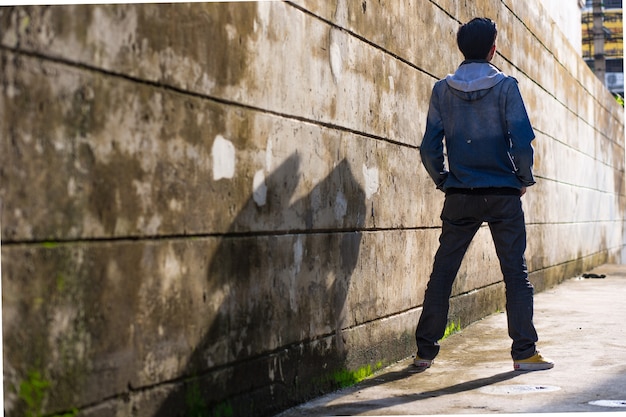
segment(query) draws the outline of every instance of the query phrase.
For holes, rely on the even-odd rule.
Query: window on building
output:
[[[622,8],[622,0],[603,0],[602,2],[605,9],[616,8]],[[593,7],[593,0],[586,0],[586,2],[585,7],[589,8]]]
[[[621,59],[607,59],[605,63],[606,67],[606,72],[623,72],[623,60]]]
[[[606,8],[622,8],[622,0],[605,0],[603,1],[605,9]]]

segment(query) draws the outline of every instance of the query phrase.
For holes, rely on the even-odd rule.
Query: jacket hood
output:
[[[489,91],[493,87],[506,78],[506,75],[493,65],[486,61],[465,61],[459,67],[455,73],[447,75],[445,79],[446,83],[453,89],[455,94],[467,100],[475,100],[484,97]]]

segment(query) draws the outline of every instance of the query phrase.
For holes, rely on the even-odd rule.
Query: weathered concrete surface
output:
[[[529,237],[527,257],[533,283],[541,291],[596,265],[621,259],[624,242],[624,165],[623,112],[571,48],[538,3],[489,0],[470,2],[424,0],[398,3],[314,0],[291,2],[94,5],[0,7],[0,197],[2,246],[5,414],[81,412],[85,416],[172,416],[196,413],[266,416],[337,386],[356,371],[384,366],[414,351],[413,333],[437,241],[443,198],[420,165],[419,148],[431,86],[461,61],[453,38],[459,22],[483,14],[499,21],[497,65],[518,79],[536,132],[536,184],[524,198]],[[450,320],[466,325],[504,307],[501,276],[487,227],[480,230],[463,264],[453,290]],[[43,381],[42,400],[27,410],[23,387]]]
[[[19,181],[7,182],[3,190],[7,220],[3,224],[3,236],[8,240],[49,240],[237,232],[268,232],[365,227],[390,228],[437,224],[437,213],[427,209],[435,194],[421,171],[418,149],[397,146],[369,137],[253,110],[224,105],[199,97],[74,68],[67,69],[60,64],[6,52],[4,77],[15,95],[4,110],[6,138],[11,134],[21,140],[2,142],[6,163],[2,168],[7,178],[28,178],[32,187],[24,188]],[[352,183],[338,174],[331,178],[344,184],[324,182],[343,160],[351,168]],[[401,201],[407,192],[415,193],[422,188],[426,195],[412,204],[391,205],[384,202]],[[59,180],[50,182],[49,167],[54,167]],[[363,206],[367,198],[369,206],[357,213],[353,207]],[[282,183],[282,175],[290,177],[290,181]],[[408,190],[399,184],[410,184]]]
[[[626,266],[605,264],[590,272],[608,275],[603,279],[573,278],[554,288],[535,296],[535,320],[540,338],[540,348],[543,354],[556,362],[552,370],[525,373],[513,371],[506,325],[506,314],[497,313],[473,324],[443,341],[441,353],[431,368],[422,373],[415,373],[411,358],[400,361],[355,386],[326,395],[280,414],[280,417],[307,417],[337,415],[427,415],[545,413],[597,413],[626,411],[626,332],[622,321],[626,314]],[[595,406],[595,401],[607,401]]]

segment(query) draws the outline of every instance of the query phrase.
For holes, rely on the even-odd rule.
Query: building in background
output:
[[[601,12],[602,14],[602,32],[604,35],[604,48],[597,58],[594,46],[594,23],[593,6],[594,0],[587,0],[582,13],[582,55],[588,65],[592,70],[596,69],[596,59],[600,59],[604,58],[605,66],[604,82],[608,89],[614,94],[624,97],[624,78],[623,55],[623,21],[622,0],[603,0]]]

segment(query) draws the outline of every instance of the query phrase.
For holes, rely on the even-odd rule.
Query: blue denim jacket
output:
[[[506,187],[520,189],[535,183],[532,171],[534,152],[531,143],[535,136],[526,111],[516,80],[504,74],[486,61],[464,61],[455,73],[436,83],[432,92],[427,119],[427,125],[420,149],[422,162],[438,189]],[[448,155],[446,168],[444,153]]]

